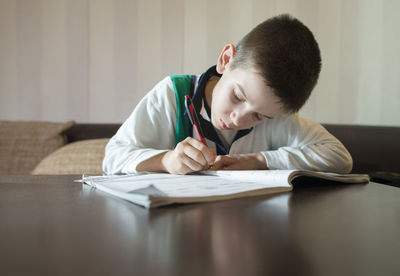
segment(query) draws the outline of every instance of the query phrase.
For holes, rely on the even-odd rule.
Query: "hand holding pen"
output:
[[[173,174],[185,174],[208,169],[213,165],[216,158],[216,153],[214,149],[208,148],[203,132],[201,128],[196,110],[194,108],[193,104],[187,95],[185,98],[185,103],[186,113],[189,119],[192,124],[198,138],[187,137],[186,139],[177,144],[174,150],[167,152],[162,158],[162,163],[166,171]]]

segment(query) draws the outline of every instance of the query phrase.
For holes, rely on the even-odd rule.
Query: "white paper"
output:
[[[295,170],[275,170],[253,171],[205,171],[197,174],[185,175],[175,175],[163,173],[151,173],[127,175],[97,176],[82,177],[82,182],[97,188],[108,193],[143,206],[147,208],[155,207],[175,203],[184,203],[231,199],[235,198],[268,194],[288,191],[292,190],[291,182],[295,177],[306,176],[317,177],[317,178],[350,183],[365,183],[369,181],[368,175],[343,175],[327,173]]]
[[[202,197],[228,195],[238,193],[254,190],[277,187],[290,187],[290,184],[286,182],[279,183],[276,179],[271,178],[267,181],[261,177],[253,177],[250,175],[235,176],[227,172],[220,175],[216,174],[210,175],[182,175],[160,174],[145,174],[133,175],[111,176],[89,177],[82,179],[93,186],[101,185],[122,192],[129,193],[152,186],[154,187],[167,197]]]

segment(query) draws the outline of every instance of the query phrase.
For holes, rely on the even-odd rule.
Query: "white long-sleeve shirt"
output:
[[[342,144],[324,128],[319,124],[302,118],[297,114],[276,116],[272,119],[262,121],[256,125],[250,133],[233,142],[230,148],[229,154],[253,153],[260,152],[264,155],[268,169],[299,169],[345,173],[350,172],[352,167],[352,159],[349,153]],[[123,123],[119,130],[110,140],[106,147],[105,157],[103,161],[103,169],[106,174],[112,174],[135,173],[138,164],[152,157],[174,148],[175,132],[177,121],[177,107],[173,85],[169,76],[161,81],[141,100],[127,120]],[[200,113],[204,118],[209,120],[204,106]],[[215,144],[207,139],[208,146],[215,148]]]

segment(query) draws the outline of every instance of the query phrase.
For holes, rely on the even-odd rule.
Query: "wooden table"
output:
[[[176,205],[149,210],[103,193],[80,183],[73,183],[81,176],[0,176],[0,275],[258,275],[341,275],[400,275],[400,188],[375,183],[346,185],[313,183],[298,185],[293,191],[288,193],[202,204]]]

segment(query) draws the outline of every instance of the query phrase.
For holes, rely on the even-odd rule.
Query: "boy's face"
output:
[[[254,70],[245,70],[238,68],[231,71],[228,64],[221,74],[223,74],[209,94],[207,100],[211,108],[211,121],[215,128],[223,130],[233,129],[237,130],[250,128],[263,120],[271,119],[279,114],[283,114],[283,105],[279,102],[279,98],[274,95],[272,89],[266,85],[261,76]]]

